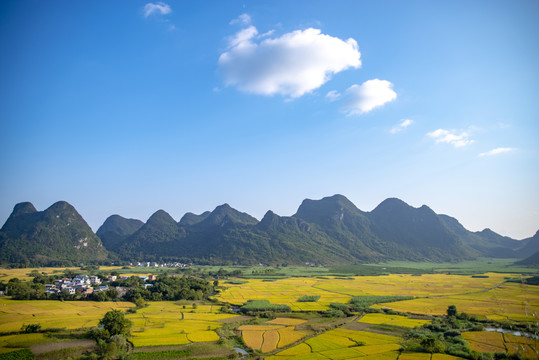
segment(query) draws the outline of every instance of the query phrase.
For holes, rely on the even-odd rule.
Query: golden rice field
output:
[[[414,319],[409,318],[405,316],[393,315],[374,313],[364,315],[358,322],[370,324],[382,324],[402,327],[411,328],[423,325],[430,322],[430,320]]]
[[[50,275],[58,273],[63,273],[67,269],[73,270],[75,271],[80,270],[80,267],[46,267],[42,268],[13,268],[15,269],[0,268],[0,281],[6,282],[13,278],[17,278],[21,280],[31,280],[32,278],[28,274],[35,270],[40,273],[45,273],[46,275]]]
[[[278,318],[266,323],[271,325],[244,325],[237,328],[242,332],[242,337],[246,344],[253,349],[259,350],[264,353],[270,352],[278,348],[285,347],[302,339],[306,334],[303,332],[294,330],[296,325],[306,322],[305,320],[285,318]]]
[[[235,317],[237,315],[219,313],[220,306],[214,305],[198,305],[196,309],[189,305],[179,305],[173,302],[161,302],[150,302],[148,307],[139,310],[134,314],[126,315],[133,323],[131,342],[136,346],[181,345],[196,342],[210,342],[220,340],[215,330],[222,325],[219,320]]]
[[[397,359],[401,340],[403,339],[398,337],[361,331],[350,330],[338,328],[309,339],[303,343],[288,349],[279,352],[275,355],[267,358],[271,360],[302,359],[331,359],[336,360],[351,359],[360,357],[363,359]]]
[[[243,284],[227,284],[228,288],[217,296],[218,300],[240,305],[251,299],[265,299],[274,304],[285,304],[290,306],[293,311],[313,311],[326,310],[332,302],[348,303],[354,295],[400,295],[421,297],[418,299],[391,303],[390,307],[398,311],[432,315],[444,314],[449,305],[456,305],[459,311],[477,315],[482,315],[494,320],[507,319],[519,321],[528,321],[533,319],[535,314],[539,314],[539,289],[535,286],[507,283],[498,287],[506,278],[508,274],[487,273],[488,278],[479,278],[470,276],[437,274],[425,274],[421,276],[415,276],[404,274],[394,274],[386,276],[368,276],[347,278],[329,277],[324,279],[316,278],[295,278],[281,279],[271,282],[265,282],[260,279],[253,279]],[[317,302],[296,302],[303,295],[321,296]],[[379,304],[374,306],[380,308],[388,305]]]
[[[0,298],[0,332],[8,332],[19,331],[24,324],[39,323],[45,328],[60,328],[73,329],[96,326],[105,313],[113,309],[127,310],[129,308],[134,307],[134,304],[129,302],[97,302],[75,301],[67,301],[63,302],[51,300],[36,301],[34,300],[12,300],[8,298]]]
[[[424,298],[391,303],[390,305],[382,305],[378,304],[373,306],[379,308],[386,306],[398,311],[432,315],[438,315],[445,314],[446,310],[449,305],[455,305],[460,312],[464,312],[476,315],[481,315],[493,320],[536,321],[539,310],[539,287],[514,283],[506,283],[501,286],[485,292],[463,295],[455,295],[431,298]]]
[[[480,331],[482,332],[467,332],[462,334],[463,338],[467,340],[473,350],[481,352],[498,352],[519,353],[530,358],[539,358],[539,340],[510,334],[505,334],[498,332]]]

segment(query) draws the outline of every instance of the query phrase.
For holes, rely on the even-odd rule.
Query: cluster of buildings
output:
[[[91,294],[95,291],[105,291],[109,289],[108,285],[101,285],[101,279],[97,276],[93,276],[79,275],[74,278],[65,278],[59,279],[54,281],[54,284],[46,284],[46,293],[53,294],[57,294],[63,291],[73,294],[79,293],[86,296]]]
[[[136,266],[142,267],[170,267],[183,268],[192,266],[192,263],[169,262],[160,263],[154,262],[138,262],[137,261]],[[135,266],[133,263],[130,263],[130,266]]]
[[[51,294],[57,294],[63,291],[73,295],[76,294],[87,296],[95,292],[105,291],[109,289],[109,285],[103,284],[101,280],[98,276],[93,276],[79,275],[74,278],[64,278],[55,280],[53,284],[46,284],[46,293]],[[125,280],[129,278],[129,276],[124,276],[118,277],[114,275],[109,275],[105,281],[106,282],[113,282],[119,280]],[[149,275],[137,276],[145,282],[148,281],[153,281],[157,279],[156,275]],[[113,288],[117,290],[119,297],[123,296],[126,292],[127,288],[118,286]],[[151,284],[144,284],[145,288],[153,285]]]

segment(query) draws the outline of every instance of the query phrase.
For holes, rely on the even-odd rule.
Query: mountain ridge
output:
[[[251,264],[316,263],[325,265],[395,260],[430,261],[451,261],[468,260],[480,256],[524,258],[539,249],[539,230],[533,237],[520,241],[497,234],[488,228],[478,232],[472,232],[464,228],[456,219],[446,215],[436,213],[426,205],[416,208],[397,198],[387,198],[370,212],[362,211],[343,195],[338,194],[317,200],[304,199],[293,216],[280,216],[269,209],[260,221],[248,214],[237,210],[225,203],[201,214],[186,213],[178,222],[164,210],[155,211],[146,222],[114,215],[110,216],[96,232],[99,236],[93,234],[105,252],[110,250],[109,259],[117,258],[130,261],[157,260],[185,260],[211,264]],[[33,255],[25,253],[24,247],[37,224],[55,224],[55,214],[61,213],[64,221],[77,223],[80,229],[87,224],[71,205],[65,202],[57,202],[43,212],[38,212],[30,202],[16,204],[13,211],[0,232],[0,249],[18,249],[19,256],[0,257],[1,262],[28,262]],[[56,254],[60,261],[69,261],[69,256],[60,252]],[[62,242],[68,242],[65,234],[61,236]]]

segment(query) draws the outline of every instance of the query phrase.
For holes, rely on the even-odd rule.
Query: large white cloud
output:
[[[427,132],[427,136],[434,138],[436,143],[447,143],[452,145],[456,147],[463,147],[471,144],[475,141],[469,138],[470,135],[466,132],[462,132],[458,133],[454,130],[438,129],[432,132],[428,133]]]
[[[258,36],[258,32],[254,25],[241,30],[229,39],[229,48],[221,54],[218,61],[220,70],[227,86],[236,86],[242,91],[258,94],[269,95],[279,94],[293,98],[297,98],[318,88],[330,79],[332,75],[350,68],[359,68],[361,64],[357,42],[351,38],[345,41],[322,33],[317,29],[311,28],[291,32],[275,38],[268,37],[269,33]]]
[[[381,106],[388,102],[395,100],[397,98],[397,94],[393,89],[393,84],[386,80],[372,79],[374,80],[369,80],[360,85],[354,84],[346,90],[344,95],[346,96],[347,100],[344,105],[344,109],[349,115],[362,114],[370,111],[377,107]]]
[[[157,14],[164,15],[171,13],[172,10],[169,5],[163,2],[158,2],[154,3],[147,3],[144,7],[144,17],[148,17],[153,14]]]

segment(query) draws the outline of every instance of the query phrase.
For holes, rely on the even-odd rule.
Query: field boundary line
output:
[[[270,352],[264,354],[264,356],[272,356],[279,352],[289,349],[302,343],[308,345],[311,350],[311,353],[313,353],[312,347],[306,341],[314,337],[318,336],[335,329],[340,328],[346,324],[356,321],[363,316],[357,315],[352,317],[345,319],[342,324],[340,324],[336,327],[328,328],[321,332],[317,333],[316,332],[310,335],[306,335],[306,336],[292,343],[281,348],[278,348]],[[328,357],[322,354],[321,355]]]

